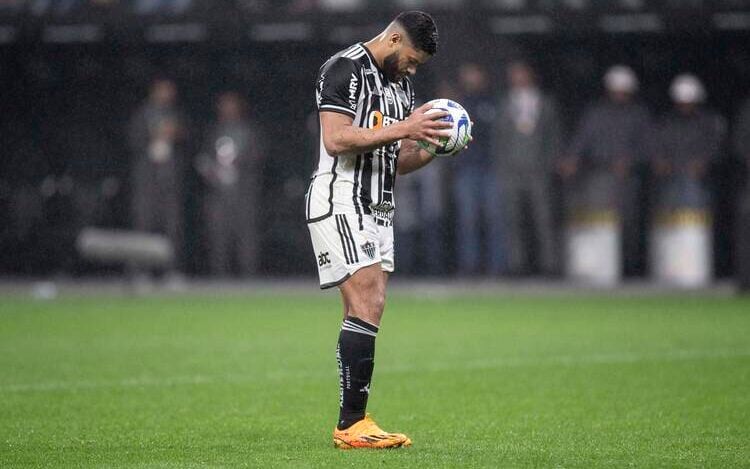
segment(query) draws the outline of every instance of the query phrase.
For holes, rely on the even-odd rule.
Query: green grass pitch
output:
[[[750,467],[750,298],[658,297],[651,298],[442,296],[430,299],[399,294],[390,297],[377,345],[376,364],[369,409],[384,429],[410,434],[415,446],[401,450],[344,452],[333,449],[330,436],[337,415],[338,395],[334,351],[341,313],[337,294],[304,296],[277,294],[238,297],[63,298],[47,302],[0,297],[0,467],[425,467]]]

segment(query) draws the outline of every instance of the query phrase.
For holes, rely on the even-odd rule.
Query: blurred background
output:
[[[416,90],[421,102],[443,96],[463,103],[475,121],[473,146],[455,159],[439,161],[398,181],[396,226],[397,272],[400,276],[451,278],[555,279],[610,287],[637,280],[682,287],[705,287],[719,279],[750,288],[750,196],[745,188],[750,149],[750,0],[210,0],[0,0],[0,276],[7,279],[164,278],[180,282],[192,278],[314,278],[316,265],[304,220],[303,199],[317,157],[318,127],[313,88],[318,68],[329,56],[355,42],[371,39],[402,9],[424,9],[435,16],[440,32],[440,52],[415,76]]]

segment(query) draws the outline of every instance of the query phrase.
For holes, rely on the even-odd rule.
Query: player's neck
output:
[[[364,43],[364,45],[370,53],[375,61],[377,66],[382,70],[384,62],[384,59],[387,54],[386,46],[381,38],[385,35],[382,34]]]

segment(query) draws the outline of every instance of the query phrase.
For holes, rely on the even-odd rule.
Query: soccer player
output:
[[[437,139],[448,134],[451,124],[438,120],[448,114],[441,111],[427,114],[430,104],[414,109],[415,97],[409,77],[436,52],[438,39],[436,26],[431,16],[423,12],[412,11],[399,14],[383,32],[368,42],[355,44],[331,57],[320,68],[316,91],[321,133],[319,165],[312,178],[306,197],[306,218],[318,267],[321,288],[339,287],[342,295],[344,315],[337,346],[340,387],[340,416],[333,434],[334,445],[340,449],[362,448],[386,448],[408,446],[412,441],[404,434],[384,432],[365,412],[373,369],[375,342],[384,308],[386,286],[389,273],[394,270],[393,228],[394,204],[393,192],[396,174],[406,174],[428,164],[433,157],[417,145],[418,140],[438,144]]]

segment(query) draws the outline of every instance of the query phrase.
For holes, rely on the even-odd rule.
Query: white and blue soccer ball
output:
[[[442,111],[447,111],[449,114],[440,119],[449,122],[453,124],[451,135],[439,138],[440,146],[421,141],[417,142],[422,148],[434,156],[441,157],[453,156],[465,147],[469,142],[471,138],[471,120],[466,110],[458,103],[449,99],[436,99],[429,102],[433,106],[427,113]]]

